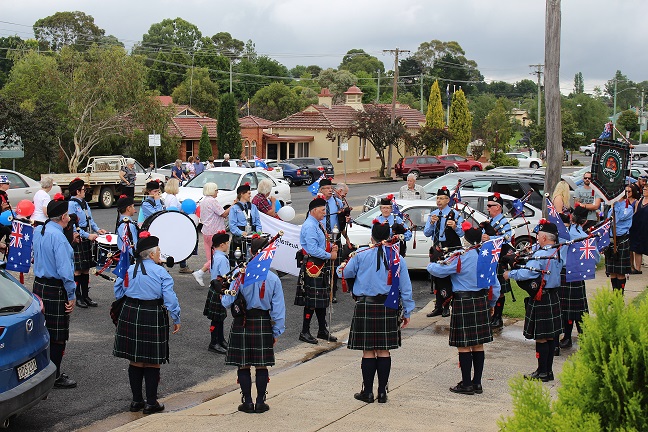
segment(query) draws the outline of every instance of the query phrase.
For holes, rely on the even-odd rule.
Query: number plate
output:
[[[27,362],[17,367],[18,379],[23,380],[34,374],[37,370],[37,366],[36,359],[32,359]]]

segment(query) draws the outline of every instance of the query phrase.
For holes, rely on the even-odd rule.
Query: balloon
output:
[[[188,214],[189,217],[196,225],[197,226],[199,222],[198,217],[196,214],[192,213],[193,214]]]
[[[175,206],[169,206],[171,207],[167,207],[166,210],[175,211],[179,211],[179,209]]]
[[[0,214],[0,224],[4,225],[5,226],[10,226],[13,224],[12,223],[9,219],[9,217],[11,217],[15,216],[12,212],[11,210],[6,210]]]
[[[295,216],[295,211],[292,207],[288,206],[283,206],[277,213],[280,219],[287,222],[292,220]]]
[[[201,208],[199,204],[196,209],[195,215],[196,214],[200,219],[201,213]]]
[[[197,205],[195,201],[191,199],[185,199],[182,203],[181,205],[182,209],[186,214],[190,215],[195,213],[196,211]]]
[[[24,217],[28,217],[32,215],[35,209],[35,207],[32,201],[25,199],[24,199],[17,204],[16,209],[16,213],[21,216]]]
[[[278,200],[276,201],[275,202],[275,212],[278,212],[281,208],[281,204],[279,200]]]

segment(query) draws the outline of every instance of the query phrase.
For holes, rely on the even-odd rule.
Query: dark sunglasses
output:
[[[583,177],[583,180],[590,180],[593,178],[591,177]]]
[[[490,207],[500,206],[498,205],[500,204],[488,204],[485,206]]]

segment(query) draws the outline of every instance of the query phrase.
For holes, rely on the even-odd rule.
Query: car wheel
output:
[[[584,156],[588,156],[588,157],[592,155],[590,154],[592,154],[590,150],[585,150],[584,154],[586,155]]]
[[[471,166],[471,171],[480,171],[480,168],[477,166],[473,166],[472,168]]]
[[[640,159],[640,156],[636,154],[634,155],[633,156],[633,160],[637,161],[638,160]]]
[[[316,180],[312,175],[308,177],[304,182],[306,185],[310,185]]]
[[[515,243],[514,245],[517,251],[522,251],[526,249],[527,247],[531,246],[535,243],[532,237],[522,236],[520,237],[516,237],[515,239]]]
[[[531,162],[530,164],[530,168],[534,168],[535,169],[539,168],[539,163],[535,162]]]
[[[113,205],[114,201],[114,194],[111,188],[109,187],[103,187],[100,192],[99,197],[99,205],[100,207],[105,209],[109,208]]]
[[[411,174],[414,175],[417,180],[420,176],[420,172],[416,170],[412,170],[408,173],[408,177],[410,173]],[[407,178],[407,176],[404,176],[405,181]]]
[[[291,177],[284,177],[284,179],[288,184],[289,186],[293,186],[294,184],[294,183]]]
[[[447,169],[446,167],[445,174],[453,173],[457,172],[457,169],[452,167],[448,167]]]

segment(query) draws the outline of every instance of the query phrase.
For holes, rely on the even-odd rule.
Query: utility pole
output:
[[[194,66],[194,57],[195,53],[196,52],[192,51],[192,63],[191,67],[190,86],[190,94],[189,107],[193,106],[192,105],[193,82]]]
[[[396,107],[397,93],[399,70],[399,53],[409,53],[409,50],[401,50],[397,48],[393,50],[383,50],[384,53],[390,53],[394,54],[395,58],[394,68],[393,89],[392,103],[391,120],[391,124],[394,125],[395,121],[395,111]],[[391,172],[393,147],[393,143],[389,144],[388,154],[387,171],[386,175],[391,179]]]
[[[537,99],[538,103],[537,112],[537,117],[536,121],[539,126],[541,119],[541,77],[543,73],[542,68],[545,66],[542,64],[537,64],[535,65],[530,65],[528,66],[537,69],[533,72],[529,74],[533,75],[537,75]]]
[[[377,90],[376,103],[379,103],[380,99],[380,83],[381,73],[379,69],[377,72]]]
[[[421,73],[420,76],[420,111],[423,115],[424,114],[424,110],[423,89],[423,73]]]

